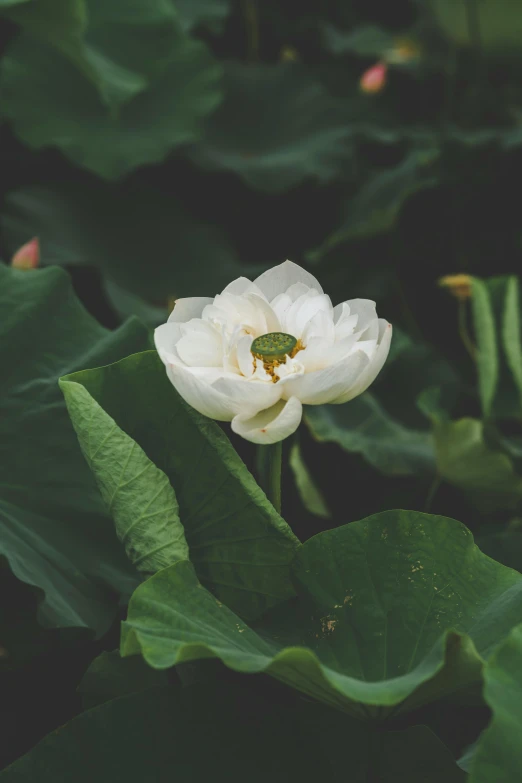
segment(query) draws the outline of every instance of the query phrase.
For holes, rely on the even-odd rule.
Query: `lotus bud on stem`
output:
[[[10,265],[13,268],[26,271],[35,269],[39,266],[40,258],[40,249],[38,237],[35,237],[23,245],[16,251],[11,260]]]
[[[374,94],[379,92],[386,86],[388,67],[385,62],[378,62],[365,71],[362,75],[359,84],[361,91],[367,94]]]
[[[476,348],[469,334],[467,322],[467,301],[472,297],[472,279],[470,275],[466,274],[459,274],[455,275],[448,275],[439,279],[438,284],[442,287],[447,288],[453,297],[457,299],[459,303],[458,318],[459,323],[458,326],[459,335],[463,344],[473,361],[476,361]]]

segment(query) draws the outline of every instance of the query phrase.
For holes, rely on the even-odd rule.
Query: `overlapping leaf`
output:
[[[8,12],[9,17],[31,36],[61,53],[92,83],[107,106],[114,110],[146,88],[154,76],[162,67],[177,36],[176,13],[174,5],[167,0],[136,0],[130,5],[127,0],[114,0],[110,3],[99,0],[35,0],[21,7],[17,6]]]
[[[346,217],[341,226],[327,240],[321,247],[309,253],[310,260],[316,261],[337,246],[354,239],[364,238],[391,230],[394,226],[404,205],[411,196],[423,189],[435,186],[438,180],[434,165],[439,153],[435,146],[418,148],[414,147],[401,163],[394,167],[377,171],[368,177],[355,195],[347,199],[345,209]]]
[[[230,64],[225,71],[225,99],[219,109],[208,119],[204,139],[191,150],[191,157],[200,165],[209,170],[233,171],[252,187],[269,192],[280,192],[296,186],[308,178],[325,182],[333,179],[352,157],[348,125],[342,107],[328,95],[325,90],[304,67],[294,64],[266,65],[236,65]]]
[[[176,9],[179,14],[180,20],[185,30],[190,30],[201,25],[208,27],[213,31],[221,31],[223,25],[231,9],[231,0],[175,0]]]
[[[128,595],[138,582],[137,574],[126,561],[91,475],[80,454],[58,385],[59,376],[74,369],[105,364],[148,344],[146,329],[133,321],[113,333],[101,327],[87,314],[74,295],[66,273],[56,268],[28,273],[19,272],[0,265],[0,308],[2,315],[0,330],[0,461],[3,467],[0,482],[0,553],[5,555],[14,574],[21,580],[42,589],[44,598],[39,611],[41,621],[48,626],[86,626],[100,633],[106,630],[114,616],[119,595]]]
[[[24,757],[0,774],[1,783],[28,783],[36,778],[40,780],[73,779],[82,782],[95,778],[105,783],[123,775],[129,782],[169,780],[174,768],[181,780],[203,780],[217,775],[235,783],[244,781],[246,769],[250,781],[256,782],[289,780],[338,782],[350,775],[350,783],[365,783],[373,778],[383,783],[441,783],[460,783],[464,778],[447,748],[426,726],[413,726],[403,731],[385,731],[383,727],[361,722],[285,693],[262,678],[238,679],[223,683],[207,682],[180,689],[167,684],[167,674],[149,668],[135,656],[122,660],[112,653],[100,656],[90,668],[81,685],[82,694],[94,707],[48,736]]]
[[[306,412],[306,422],[316,440],[337,443],[347,451],[362,454],[368,462],[386,475],[414,475],[433,474],[435,465],[433,441],[430,433],[408,428],[388,415],[377,399],[370,391],[346,405],[334,406],[335,405],[310,406]]]
[[[484,698],[492,710],[493,715],[491,723],[480,738],[472,760],[469,779],[470,783],[514,783],[519,778],[522,765],[522,751],[520,741],[522,730],[522,626],[518,625],[491,658],[484,672]]]
[[[131,600],[122,638],[122,655],[141,653],[151,666],[162,669],[187,660],[216,656],[231,668],[244,673],[266,672],[313,697],[345,711],[364,715],[374,707],[409,709],[479,681],[483,661],[517,622],[522,610],[522,577],[480,553],[467,529],[454,520],[411,512],[391,511],[317,535],[300,547],[293,565],[298,597],[275,608],[255,626],[249,626],[201,586],[190,563],[182,562],[163,570],[137,589]]]
[[[485,439],[483,422],[476,419],[468,418],[452,421],[436,414],[432,414],[434,444],[437,469],[440,476],[451,484],[468,493],[473,502],[484,510],[507,509],[516,507],[522,498],[522,477],[517,474],[512,459],[505,451],[490,446]]]
[[[178,199],[148,187],[115,186],[89,181],[72,184],[56,184],[23,188],[8,194],[1,218],[1,224],[8,250],[11,254],[32,236],[39,235],[44,263],[55,263],[65,265],[96,265],[127,298],[123,304],[127,312],[143,314],[142,297],[163,306],[165,313],[168,299],[194,295],[195,291],[202,295],[214,296],[234,278],[250,272],[239,261],[220,229],[191,215]],[[128,302],[128,293],[141,297]],[[160,313],[152,312],[151,319],[160,318]]]
[[[179,27],[174,27],[174,40],[167,53],[154,55],[153,77],[147,88],[139,91],[115,113],[108,110],[101,101],[94,86],[62,54],[23,34],[11,44],[3,59],[0,80],[3,95],[2,110],[21,139],[32,148],[55,146],[76,163],[109,180],[117,178],[138,166],[163,160],[170,150],[183,143],[193,141],[200,136],[203,118],[217,106],[221,99],[220,85],[221,69],[202,42],[190,39]],[[111,25],[103,23],[102,30],[110,39]],[[134,35],[142,35],[138,26]]]
[[[122,431],[108,414],[92,398],[84,387],[63,380],[60,384],[86,459],[95,476],[103,498],[115,522],[118,537],[124,545],[128,557],[139,571],[150,574],[179,560],[188,558],[188,548],[179,516],[179,508],[175,494],[167,476],[152,463],[136,442]]]
[[[174,390],[156,353],[146,352],[128,358],[109,367],[73,374],[62,382],[69,410],[83,449],[101,485],[113,484],[113,464],[124,467],[139,452],[141,465],[151,471],[159,468],[157,491],[168,492],[163,482],[167,475],[179,501],[179,517],[184,528],[192,561],[202,582],[208,585],[215,595],[245,617],[256,617],[268,607],[294,594],[288,567],[299,541],[266,498],[220,428],[188,406]],[[123,481],[115,485],[120,487],[117,524],[120,530],[142,522],[146,504],[141,501],[139,510],[135,508],[134,486]],[[108,426],[114,435],[106,438]],[[143,459],[145,455],[156,467]]]

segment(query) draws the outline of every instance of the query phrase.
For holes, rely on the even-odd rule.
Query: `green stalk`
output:
[[[282,458],[282,440],[272,445],[261,445],[257,447],[256,464],[258,482],[273,505],[278,513],[281,513],[281,480]]]

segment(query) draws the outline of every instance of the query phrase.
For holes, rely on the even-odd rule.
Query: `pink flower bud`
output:
[[[40,247],[38,238],[35,237],[18,249],[11,259],[10,267],[22,270],[31,270],[36,268],[39,266],[40,258]]]
[[[368,94],[372,94],[380,92],[386,84],[388,67],[386,63],[382,62],[379,62],[374,65],[365,71],[361,77],[359,84],[361,90]]]

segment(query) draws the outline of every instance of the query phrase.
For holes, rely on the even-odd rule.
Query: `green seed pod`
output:
[[[277,360],[282,360],[286,355],[291,354],[297,344],[297,339],[288,334],[277,332],[263,335],[257,338],[252,342],[251,349],[251,353],[255,356],[266,361]]]

